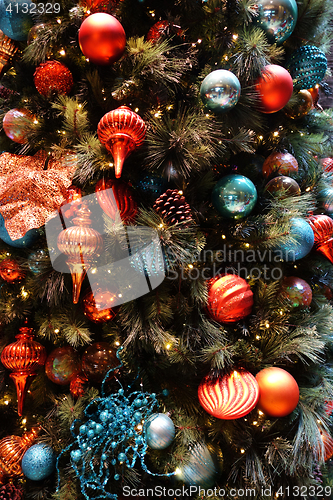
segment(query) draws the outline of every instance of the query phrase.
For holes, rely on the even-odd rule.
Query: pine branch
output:
[[[52,108],[58,111],[58,116],[63,117],[63,122],[62,129],[66,134],[66,138],[69,144],[75,144],[76,141],[79,140],[88,132],[89,128],[88,114],[85,109],[86,103],[80,104],[77,98],[70,98],[66,96],[59,96],[56,102],[52,103]]]

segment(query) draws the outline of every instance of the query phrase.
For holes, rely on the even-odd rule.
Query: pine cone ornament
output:
[[[174,224],[181,223],[184,227],[184,223],[187,226],[191,224],[193,220],[190,207],[182,193],[176,189],[174,190],[169,189],[157,199],[153,207],[156,212],[164,219],[170,224]]]
[[[0,487],[0,500],[23,500],[23,490],[21,486],[16,486],[12,483],[8,483]]]

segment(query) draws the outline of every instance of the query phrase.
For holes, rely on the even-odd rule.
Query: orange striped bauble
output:
[[[249,413],[257,404],[259,396],[259,389],[258,384],[255,378],[250,372],[244,371],[234,371],[233,373],[220,377],[214,383],[206,376],[200,384],[198,390],[198,396],[200,404],[208,413],[217,418],[229,420],[243,417]]]
[[[221,323],[231,323],[243,319],[251,313],[253,304],[253,294],[246,280],[236,275],[228,274],[221,277],[211,279],[208,283],[208,302],[207,309],[210,316],[215,320]]]

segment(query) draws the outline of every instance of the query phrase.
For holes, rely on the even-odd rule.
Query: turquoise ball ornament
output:
[[[281,257],[281,259],[287,262],[293,262],[302,258],[309,254],[314,244],[314,233],[309,223],[305,219],[299,218],[292,218],[290,222],[291,222],[289,234],[293,241],[289,241],[278,246],[274,249],[275,253]]]
[[[207,75],[201,84],[200,93],[203,104],[210,110],[215,113],[223,113],[228,111],[236,105],[239,99],[241,91],[240,83],[238,79],[231,71],[220,69],[221,70],[216,70]]]
[[[324,210],[327,215],[333,215],[333,189],[332,187],[328,187],[326,188],[321,190],[318,194],[318,200],[320,207]]]
[[[55,468],[56,459],[56,455],[51,447],[47,445],[43,444],[35,444],[28,449],[23,456],[21,465],[23,474],[29,479],[34,481],[38,481],[42,480],[46,478],[52,474]]]
[[[235,174],[231,174],[221,178],[214,187],[212,193],[212,202],[214,206],[222,216],[226,218],[239,219],[245,217],[251,213],[257,201],[257,191],[255,186],[251,180],[242,175]]]
[[[325,76],[327,69],[327,59],[323,51],[318,48],[318,47],[310,45],[305,45],[293,52],[287,63],[287,68],[293,80],[294,88],[300,90],[313,88],[322,81]]]
[[[189,460],[186,464],[180,468],[180,477],[188,486],[199,486],[202,488],[211,488],[214,484],[217,478],[219,472],[216,458],[212,454],[205,443],[199,443],[192,448]]]
[[[258,0],[256,3],[258,7],[257,13],[258,15],[254,18],[254,22],[265,32],[270,43],[282,44],[286,40],[287,40],[292,33],[296,25],[298,14],[298,10],[296,0]]]
[[[13,2],[10,0],[0,0],[0,29],[4,34],[13,40],[18,41],[26,41],[30,30],[34,23],[30,12],[34,4],[29,0],[16,0]]]
[[[175,427],[171,419],[168,415],[161,413],[151,415],[148,420],[145,424],[145,430],[147,443],[150,448],[158,450],[162,450],[168,447],[172,442],[175,436]]]
[[[23,237],[13,240],[11,239],[5,226],[5,221],[0,213],[0,239],[10,246],[17,248],[27,248],[31,247],[36,240],[37,240],[40,235],[40,231],[37,229],[32,229],[28,231]]]

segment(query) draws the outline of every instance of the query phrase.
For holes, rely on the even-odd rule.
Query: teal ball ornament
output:
[[[214,187],[212,193],[212,202],[214,206],[224,218],[238,219],[245,217],[251,213],[257,201],[257,191],[255,186],[251,180],[242,175],[235,174],[231,174],[221,178]]]
[[[185,465],[180,468],[180,477],[188,486],[199,486],[202,488],[211,488],[214,484],[217,478],[219,472],[216,458],[209,450],[206,444],[202,443],[198,443],[192,448],[189,460]]]
[[[290,228],[289,235],[292,239],[278,246],[275,251],[281,258],[283,260],[287,262],[293,262],[301,259],[308,255],[314,244],[314,233],[309,223],[305,219],[299,218],[292,218]]]
[[[0,213],[0,239],[10,246],[17,248],[27,248],[31,247],[36,240],[37,240],[40,235],[39,229],[32,229],[28,231],[23,237],[13,240],[11,239],[5,226],[5,221]]]
[[[265,32],[270,43],[282,44],[286,40],[287,40],[292,33],[296,25],[298,14],[298,10],[296,0],[258,0],[256,3],[258,7],[257,14],[258,14],[254,19],[255,23]]]
[[[292,53],[292,54],[287,63],[287,68],[293,80],[294,88],[300,90],[309,89],[320,83],[325,76],[327,69],[327,59],[323,51],[318,48],[318,47],[310,45],[304,45]]]
[[[33,6],[36,6],[29,0],[16,0],[13,2],[10,0],[0,0],[0,30],[7,36],[13,40],[18,41],[26,41],[30,30],[34,23],[33,22],[31,11]]]
[[[215,113],[223,113],[228,111],[236,105],[240,97],[241,89],[240,83],[238,79],[231,71],[220,69],[212,72],[206,76],[201,85],[200,94],[203,104],[210,110]]]
[[[56,456],[53,450],[50,446],[43,444],[35,444],[28,449],[23,456],[21,465],[23,474],[29,479],[34,481],[38,481],[42,480],[46,478],[52,474],[55,468]]]
[[[323,189],[318,193],[318,200],[320,208],[324,210],[327,215],[333,215],[333,190],[332,186],[327,188]]]
[[[172,442],[175,436],[175,427],[171,418],[167,415],[162,413],[158,413],[150,416],[145,425],[146,440],[149,447],[156,450],[162,450],[168,447]]]

